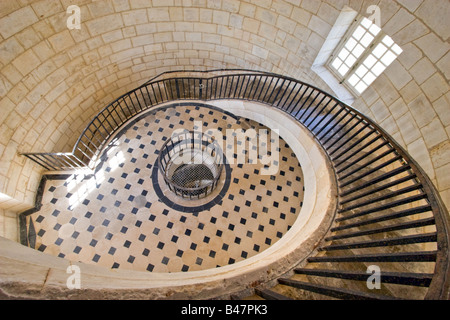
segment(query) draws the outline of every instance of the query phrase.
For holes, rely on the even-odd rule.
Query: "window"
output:
[[[384,34],[378,26],[365,17],[356,20],[354,26],[350,27],[349,31],[343,39],[342,43],[337,48],[334,54],[329,59],[328,66],[331,72],[337,77],[341,84],[343,84],[355,94],[358,95],[362,94],[375,80],[403,51],[388,35]]]

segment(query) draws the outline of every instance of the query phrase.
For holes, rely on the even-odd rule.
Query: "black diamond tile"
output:
[[[54,210],[52,214],[52,216],[57,217],[58,217],[58,216],[61,212],[58,210]]]
[[[203,259],[199,257],[198,256],[195,263],[200,266],[202,265],[203,261]]]

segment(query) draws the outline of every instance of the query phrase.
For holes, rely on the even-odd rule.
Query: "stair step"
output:
[[[353,255],[331,256],[311,257],[306,260],[309,262],[432,262],[436,261],[437,251],[429,251],[425,252],[408,252],[396,253],[374,254]]]
[[[394,181],[384,184],[381,186],[374,189],[369,190],[363,193],[356,195],[344,200],[341,200],[340,203],[342,205],[355,201],[359,199],[364,198],[373,194],[381,192],[385,190],[401,184],[412,180],[416,178],[416,174],[409,174],[408,176],[401,178],[398,179]]]
[[[359,191],[368,187],[372,187],[377,183],[384,181],[395,176],[411,169],[411,167],[407,164],[400,167],[389,172],[385,173],[378,177],[359,185],[339,194],[340,197],[344,197],[355,192]]]
[[[364,178],[374,173],[379,172],[384,168],[388,166],[389,165],[402,160],[402,156],[397,156],[393,158],[388,160],[382,164],[363,173],[355,177],[353,175],[352,178],[346,182],[342,181],[346,179],[344,178],[338,178],[340,188],[343,188],[363,179]]]
[[[342,169],[337,172],[340,181],[348,177],[352,176],[358,172],[364,170],[368,170],[369,166],[373,164],[396,151],[390,148],[386,151],[380,155],[374,158],[371,158],[369,161],[362,164],[358,167],[354,168],[350,171],[344,174],[342,172],[348,169],[364,159],[365,159],[372,155],[370,151],[367,153],[363,153],[363,156],[358,158],[353,161],[348,161],[352,158],[357,155],[361,154],[362,151],[383,137],[379,133],[375,138],[370,141],[352,152],[338,163],[346,163],[350,162],[351,164],[345,167],[346,169],[342,170]],[[385,141],[380,145],[374,149],[380,149],[389,143]],[[337,167],[340,165],[335,162]]]
[[[381,282],[384,283],[398,284],[414,286],[427,287],[429,286],[433,277],[433,274],[419,273],[386,272],[385,272],[381,272]],[[344,279],[349,280],[366,281],[372,274],[364,272],[348,271],[344,271],[324,269],[311,269],[299,268],[294,270],[297,274],[301,274],[317,276]]]
[[[430,205],[422,206],[393,213],[381,216],[371,219],[361,221],[332,228],[331,231],[332,232],[338,231],[351,228],[358,227],[370,224],[396,219],[417,214],[428,212],[432,209]]]
[[[398,237],[379,240],[362,241],[360,242],[346,243],[331,245],[320,248],[319,247],[319,251],[323,251],[344,250],[362,248],[368,248],[385,246],[402,245],[431,242],[437,242],[437,233],[429,233],[427,234],[423,234],[408,236]]]
[[[282,278],[278,280],[280,284],[286,285],[300,289],[309,291],[324,295],[341,299],[362,300],[398,300],[398,298],[368,293],[352,290],[327,286],[319,284],[308,283],[289,279]]]
[[[352,219],[358,217],[367,215],[373,213],[382,211],[396,207],[425,199],[427,199],[427,195],[425,194],[418,194],[420,195],[416,195],[395,201],[390,202],[386,204],[377,206],[377,207],[365,210],[360,212],[345,216],[336,219],[337,222]],[[343,214],[341,213],[348,211],[344,209],[345,210],[340,210],[339,209],[338,214]]]
[[[339,235],[331,236],[326,238],[325,241],[329,241],[349,238],[375,234],[380,233],[389,232],[414,228],[433,225],[435,224],[434,216],[430,218],[415,221],[403,223],[398,224],[386,227],[382,227],[374,229],[367,230],[350,233]]]
[[[265,299],[266,300],[293,300],[293,299],[268,289],[256,289],[255,292],[257,295]]]
[[[392,191],[384,195],[377,197],[373,197],[368,200],[366,200],[362,202],[354,204],[343,209],[338,212],[340,213],[345,212],[351,210],[359,208],[378,202],[386,200],[414,191],[421,190],[423,185],[419,184],[414,184],[414,185],[406,187],[402,189],[396,191]]]

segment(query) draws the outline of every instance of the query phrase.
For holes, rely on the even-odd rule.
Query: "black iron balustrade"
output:
[[[227,99],[246,100],[270,105],[287,113],[309,130],[327,153],[333,165],[338,183],[339,209],[334,224],[327,239],[332,244],[321,247],[321,251],[329,252],[334,251],[367,248],[382,249],[389,253],[379,254],[379,261],[435,261],[435,272],[429,278],[426,299],[446,299],[449,291],[449,221],[448,213],[432,183],[425,173],[401,146],[396,143],[384,130],[364,115],[320,89],[295,79],[270,73],[233,70],[217,75],[206,72],[196,72],[194,76],[178,76],[172,73],[164,73],[134,90],[120,97],[97,114],[80,136],[71,154],[47,154],[31,153],[23,154],[48,170],[63,170],[94,166],[107,142],[119,128],[135,115],[166,102],[180,100],[210,100]],[[438,250],[425,252],[395,253],[389,252],[391,245],[436,244]],[[322,292],[346,296],[356,294],[320,287],[312,288],[313,284],[307,285],[290,281],[283,281],[294,286]],[[365,255],[350,257],[343,255],[340,261],[373,261],[376,257]],[[380,240],[379,235],[400,231],[417,232]],[[410,273],[398,273],[396,278],[404,285],[413,277]],[[379,236],[369,241],[350,240],[364,236]],[[423,233],[420,228],[435,226],[436,232]],[[425,214],[425,219],[405,220],[420,214]],[[354,277],[358,280],[359,275],[351,272],[340,277]],[[323,262],[337,260],[325,257],[319,260]],[[318,263],[312,257],[311,263]],[[272,294],[265,292],[266,297]]]

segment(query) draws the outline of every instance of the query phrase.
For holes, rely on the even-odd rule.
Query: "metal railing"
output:
[[[203,133],[192,131],[188,131],[176,134],[166,141],[161,149],[157,159],[158,167],[169,189],[177,195],[183,198],[198,199],[208,196],[215,190],[219,182],[224,166],[224,160],[222,150],[216,141],[211,137]]]
[[[190,77],[173,73],[159,76],[114,101],[96,115],[80,136],[71,154],[48,154],[28,153],[24,155],[50,170],[76,169],[84,166],[92,168],[106,146],[106,141],[131,118],[140,113],[166,102],[180,100],[204,100],[232,99],[253,101],[269,105],[286,112],[309,130],[327,153],[334,167],[338,183],[340,209],[334,227],[326,241],[339,242],[320,249],[324,251],[346,250],[354,248],[387,248],[393,245],[435,243],[438,250],[427,252],[394,253],[378,254],[379,261],[435,261],[435,271],[429,284],[427,299],[442,299],[448,294],[449,282],[448,276],[449,264],[448,240],[449,230],[448,213],[432,183],[425,173],[403,148],[396,143],[384,130],[364,115],[318,88],[292,78],[269,73],[232,70],[213,76],[205,72]],[[362,236],[405,230],[419,230],[415,235],[401,235],[395,238],[362,242],[351,242],[347,241]],[[427,218],[404,222],[400,219],[426,213]],[[375,226],[380,223],[385,226],[361,231],[347,231],[363,226]],[[361,255],[348,261],[372,261],[373,257]],[[420,228],[435,226],[436,232],[422,233]]]

